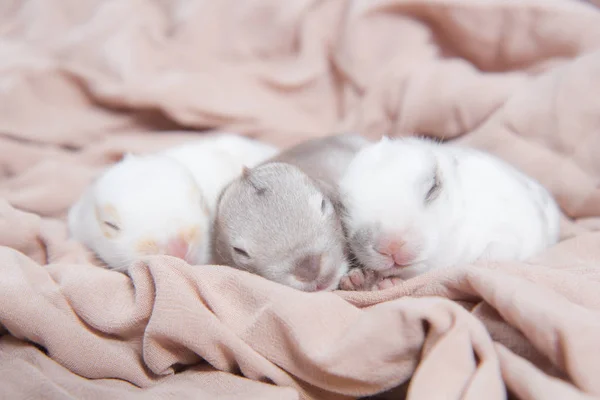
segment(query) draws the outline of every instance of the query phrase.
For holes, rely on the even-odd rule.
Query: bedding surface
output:
[[[472,0],[290,0],[286,1],[14,0],[0,2],[0,398],[91,399],[354,399],[386,392],[389,398],[428,399],[600,399],[600,29],[600,9],[592,2],[569,0],[476,1]],[[131,265],[127,275],[105,269],[81,244],[69,239],[64,218],[69,206],[100,172],[128,151],[143,153],[195,139],[209,130],[235,131],[285,148],[312,137],[354,129],[367,137],[421,135],[456,141],[497,155],[539,180],[555,195],[564,213],[560,243],[524,263],[477,263],[423,275],[381,292],[303,293],[223,265],[193,266],[169,256],[146,257]]]

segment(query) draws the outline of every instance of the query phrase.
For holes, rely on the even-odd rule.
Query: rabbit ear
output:
[[[251,169],[244,165],[242,168],[242,177],[245,179],[249,177],[251,171],[249,170]]]

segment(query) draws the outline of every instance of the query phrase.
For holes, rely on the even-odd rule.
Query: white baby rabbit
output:
[[[86,190],[69,211],[68,224],[72,236],[93,250],[112,269],[123,271],[135,260],[143,255],[166,254],[181,258],[194,265],[205,264],[210,261],[211,230],[214,211],[220,190],[230,181],[240,174],[244,166],[250,167],[276,154],[277,149],[269,145],[233,134],[215,134],[153,154],[139,155],[128,155],[122,160],[109,168],[94,182]]]
[[[483,259],[494,261],[524,260],[558,241],[560,211],[552,196],[540,184],[499,159],[483,152],[450,144],[443,144],[420,138],[384,139],[366,147],[352,160],[340,184],[340,191],[347,214],[344,219],[351,249],[364,268],[351,271],[343,280],[341,286],[345,289],[371,288],[380,279],[392,277],[407,279],[436,268],[450,267]]]

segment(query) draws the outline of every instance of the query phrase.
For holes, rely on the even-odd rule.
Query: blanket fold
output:
[[[600,399],[600,231],[600,10],[591,2],[564,0],[479,1],[475,0],[292,0],[228,1],[88,0],[0,1],[0,398],[97,399],[131,398],[284,399],[355,399],[359,398],[456,399]],[[69,237],[64,217],[69,207],[95,177],[127,152],[147,153],[188,141],[215,129],[236,131],[286,148],[304,140],[344,130],[357,130],[367,137],[423,135],[473,146],[499,156],[540,181],[555,195],[564,213],[559,244],[524,262],[475,263],[415,277],[385,291],[304,293],[227,266],[190,264],[167,256],[146,257],[131,265],[127,275],[105,269],[90,251]]]

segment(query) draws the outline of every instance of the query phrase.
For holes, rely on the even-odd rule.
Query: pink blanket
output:
[[[13,0],[0,3],[0,398],[91,399],[164,398],[249,399],[353,399],[385,392],[390,398],[427,399],[600,399],[600,83],[600,9],[592,2],[569,0],[353,0],[162,1],[140,0]],[[419,134],[454,140],[495,153],[538,179],[553,192],[565,213],[561,243],[524,263],[477,263],[421,276],[381,292],[303,293],[226,266],[192,266],[168,256],[148,257],[132,265],[127,275],[102,269],[89,251],[68,237],[64,219],[67,209],[95,176],[127,151],[147,152],[195,138],[206,128],[232,130],[285,147],[306,139],[352,128],[367,136]]]

